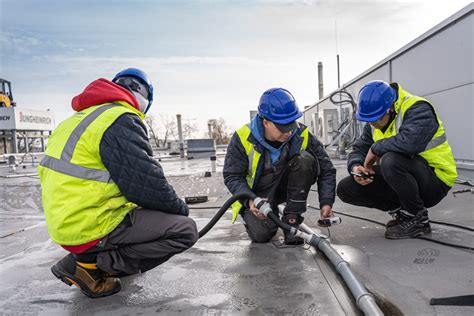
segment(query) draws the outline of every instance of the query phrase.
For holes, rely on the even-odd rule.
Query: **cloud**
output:
[[[257,69],[289,67],[298,63],[298,59],[274,60],[242,57],[236,56],[181,56],[159,57],[128,57],[114,56],[106,57],[84,56],[50,55],[36,57],[32,68],[29,75],[33,77],[37,76],[42,77],[44,74],[43,68],[49,68],[49,73],[54,73],[55,78],[62,78],[66,79],[69,76],[86,78],[110,76],[121,69],[131,67],[141,68],[151,75],[157,76],[164,73],[171,74],[182,73],[184,77],[186,72],[191,76],[198,71],[203,75],[207,68],[210,74],[228,69],[233,70],[238,68],[243,69]],[[38,65],[42,66],[35,71]]]
[[[158,58],[150,57],[97,57],[89,56],[85,57],[69,56],[47,56],[46,58],[54,62],[60,62],[66,64],[93,65],[97,64],[104,65],[108,64],[112,65],[123,64],[166,66],[198,64],[207,65],[234,65],[257,66],[261,66],[276,65],[274,63],[263,60],[234,56],[174,56]],[[278,63],[280,64],[285,65],[287,63]]]
[[[72,45],[56,39],[43,36],[33,35],[28,32],[16,31],[7,31],[0,29],[0,57],[5,58],[18,60],[21,59],[37,58],[39,56],[44,56],[44,54],[53,51],[59,53],[66,52],[70,54],[80,53],[81,49],[77,49]]]
[[[18,34],[15,34],[11,32],[1,31],[0,29],[0,47],[3,47],[0,51],[0,55],[8,56],[12,54],[20,54],[24,55],[33,53],[36,49],[42,45],[42,41],[38,38],[30,36]]]
[[[415,0],[411,1],[307,0],[250,0],[228,1],[221,0],[153,1],[118,2],[114,7],[99,1],[57,1],[47,6],[42,1],[18,1],[10,2],[8,15],[3,14],[0,32],[1,75],[14,82],[14,94],[26,107],[44,102],[44,106],[52,106],[60,111],[73,95],[78,93],[90,82],[99,77],[110,78],[121,69],[132,66],[144,69],[156,84],[157,102],[152,111],[167,111],[172,114],[178,111],[204,121],[212,116],[224,116],[226,120],[236,126],[248,119],[248,109],[255,107],[261,93],[269,87],[282,86],[292,91],[301,107],[314,103],[317,97],[317,62],[321,60],[324,64],[325,92],[331,92],[337,85],[335,27],[337,21],[338,52],[340,56],[342,82],[348,81],[388,55],[468,3],[463,0],[454,0],[443,2]],[[137,19],[141,20],[139,24],[128,22]],[[426,13],[423,19],[419,19],[420,12]],[[23,6],[28,2],[29,10],[25,11]]]

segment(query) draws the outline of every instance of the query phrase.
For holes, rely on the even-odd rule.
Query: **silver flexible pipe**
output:
[[[349,263],[342,258],[337,251],[333,248],[328,240],[315,232],[305,224],[301,224],[298,229],[292,227],[287,224],[282,222],[276,214],[272,210],[271,205],[261,198],[254,198],[254,202],[260,212],[267,216],[282,228],[289,230],[290,234],[303,238],[307,244],[319,249],[327,256],[343,279],[350,290],[354,298],[359,309],[363,311],[365,315],[376,316],[383,316],[384,314],[376,303],[372,294],[368,292],[362,284],[351,271]],[[284,206],[279,204],[278,208],[280,215],[283,215]]]
[[[307,233],[295,233],[301,237],[309,244],[320,249],[328,258],[332,263],[347,285],[356,301],[358,308],[363,311],[365,315],[375,316],[384,315],[384,314],[376,303],[372,294],[368,292],[352,271],[348,262],[343,259],[339,254],[331,245],[329,241],[321,237],[313,231],[304,223],[298,227]]]

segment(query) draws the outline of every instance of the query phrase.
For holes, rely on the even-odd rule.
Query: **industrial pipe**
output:
[[[307,233],[313,235],[309,243],[309,244],[321,250],[333,264],[340,275],[341,275],[356,301],[357,306],[363,311],[365,315],[384,315],[376,303],[372,294],[367,291],[360,281],[359,281],[350,268],[350,264],[341,257],[337,251],[333,248],[328,240],[319,236],[315,233],[305,224],[301,224],[299,227]]]
[[[215,155],[211,155],[210,157],[211,165],[211,171],[212,173],[216,173],[216,157]]]
[[[339,254],[331,245],[327,239],[320,236],[311,230],[307,225],[302,224],[298,227],[304,230],[304,232],[282,222],[278,216],[271,209],[268,203],[264,201],[264,205],[257,203],[258,198],[254,200],[256,207],[279,226],[291,234],[302,238],[310,245],[321,250],[332,263],[347,285],[356,301],[357,306],[363,311],[365,315],[375,316],[384,315],[376,303],[372,294],[368,292],[352,271],[348,262],[343,259]],[[283,214],[283,207],[279,207],[279,212]]]
[[[323,66],[322,62],[318,62],[318,82],[319,100],[320,100],[324,97],[324,93],[323,76]]]
[[[247,199],[252,199],[259,211],[268,217],[280,227],[292,235],[303,238],[307,244],[319,249],[327,256],[343,279],[350,290],[356,301],[358,308],[363,311],[365,315],[376,316],[380,316],[384,315],[376,303],[372,294],[368,292],[362,284],[353,273],[350,268],[349,263],[342,258],[335,249],[331,246],[329,241],[315,233],[305,224],[301,224],[298,229],[281,221],[279,217],[272,209],[268,202],[252,193],[242,193],[231,196],[224,204],[205,227],[199,231],[199,238],[201,238],[211,229],[227,210],[235,201]],[[279,211],[282,213],[284,209],[279,207]]]
[[[180,158],[184,158],[184,147],[183,138],[182,127],[181,114],[177,114],[177,120],[178,132],[179,142]]]

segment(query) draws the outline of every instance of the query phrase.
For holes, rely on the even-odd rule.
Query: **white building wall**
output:
[[[441,32],[416,46],[392,61],[392,80],[401,83],[404,88],[413,93],[426,98],[432,102],[437,112],[444,123],[448,138],[457,159],[474,161],[474,116],[473,81],[474,73],[473,62],[474,56],[473,39],[474,15],[471,11],[471,14],[452,24]]]
[[[343,89],[349,92],[356,100],[359,89],[366,83],[372,80],[381,80],[400,83],[404,89],[412,93],[426,98],[431,101],[444,124],[448,138],[456,160],[461,177],[467,174],[470,179],[474,178],[474,43],[474,4],[472,3],[465,8],[436,26],[354,79],[343,85]],[[308,126],[313,126],[312,121],[315,116],[324,119],[324,110],[335,109],[340,110],[326,97],[306,110],[303,121]],[[322,123],[320,139],[326,145],[330,143],[333,136],[326,128],[327,124]]]

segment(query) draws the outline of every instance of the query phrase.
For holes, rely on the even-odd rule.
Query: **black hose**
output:
[[[462,245],[454,244],[437,240],[427,237],[421,236],[419,236],[414,238],[426,240],[432,242],[443,245],[455,248],[467,250],[472,251],[474,251],[474,247],[471,247]]]
[[[456,228],[473,232],[474,228],[469,227],[451,223],[446,222],[442,222],[431,220],[429,220],[430,223],[447,226]],[[373,220],[363,217],[361,217],[341,212],[337,211],[333,211],[333,213],[342,215],[354,218],[363,220],[377,224],[384,226],[386,226],[386,224]],[[308,207],[313,209],[320,210],[320,208],[309,205],[308,206]]]
[[[467,230],[473,232],[474,232],[474,228],[464,226],[456,224],[444,222],[435,221],[431,220],[429,220],[430,223],[434,223],[435,224],[448,226],[450,227],[454,227],[460,229]]]
[[[252,193],[240,193],[230,197],[222,206],[219,210],[205,227],[199,231],[199,238],[202,238],[217,222],[234,202],[241,199],[254,199],[258,196]],[[276,224],[281,228],[287,231],[291,231],[293,227],[281,221],[278,215],[272,212],[268,212],[267,217],[269,218]],[[469,250],[474,251],[473,247],[466,246],[454,244],[449,243],[436,240],[426,237],[421,236],[416,238],[425,240],[455,248]],[[378,224],[383,226],[387,226],[383,223],[379,222],[366,218],[348,214],[346,213],[333,211],[334,213],[370,222]],[[319,210],[319,208],[308,205],[308,207]]]
[[[350,104],[354,113],[355,113],[357,105],[352,96],[350,93],[344,90],[339,90],[332,93],[329,98],[331,102],[337,106],[340,106]],[[339,94],[340,100],[335,100],[334,97]]]
[[[472,251],[474,251],[474,247],[465,246],[463,245],[454,244],[437,240],[427,237],[422,236],[418,236],[417,239],[421,239],[432,242],[447,246],[454,248],[462,249]],[[339,212],[333,211],[333,213],[365,221],[370,222],[386,227],[386,224],[373,220],[363,217],[361,217],[341,212]],[[456,227],[462,229],[471,230],[470,228],[448,223],[437,222],[429,221],[434,223]],[[312,206],[308,205],[309,208],[315,209],[319,210],[319,208]]]
[[[252,193],[240,193],[230,197],[222,206],[219,210],[213,217],[207,225],[199,231],[199,238],[202,238],[217,222],[234,202],[243,199],[255,199],[256,195]]]
[[[199,210],[217,209],[219,209],[222,207],[218,206],[205,206],[195,207],[197,206],[190,207],[188,206],[189,209],[192,210],[194,209]]]
[[[271,212],[267,214],[268,219],[269,218],[276,224],[281,228],[286,231],[290,231],[292,228],[296,228],[287,224],[280,220],[279,216],[273,212]]]
[[[257,196],[252,193],[240,193],[230,197],[222,206],[209,222],[206,226],[199,231],[199,238],[202,238],[217,222],[234,202],[243,199],[250,199],[254,200]],[[291,231],[294,227],[287,224],[280,220],[279,216],[273,212],[268,212],[267,217],[269,218],[276,224],[281,228],[286,231]]]

